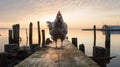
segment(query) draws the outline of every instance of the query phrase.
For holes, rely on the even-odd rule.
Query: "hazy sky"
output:
[[[50,20],[53,21],[54,21],[56,15],[59,9],[61,12],[65,22],[67,23],[69,27],[75,27],[79,28],[84,27],[90,27],[95,24],[98,26],[100,26],[104,24],[119,24],[120,22],[120,0],[0,0],[0,27],[9,27],[13,24],[17,23],[21,24],[22,27],[27,27],[29,23],[29,22],[33,22],[35,25],[37,20],[38,22],[38,19],[41,23],[41,26],[45,27],[44,26],[46,25],[46,21]]]

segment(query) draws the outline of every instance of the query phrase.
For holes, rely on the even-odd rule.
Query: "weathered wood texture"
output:
[[[96,26],[95,25],[93,26],[94,32],[94,48],[96,45]]]
[[[109,30],[106,30],[105,33],[105,43],[106,53],[106,57],[110,57],[110,44],[111,34]],[[110,60],[108,60],[107,63],[110,63]]]
[[[42,47],[45,47],[45,30],[42,30]]]
[[[39,21],[37,22],[38,28],[38,45],[39,47],[41,43],[41,39],[40,28],[40,22]]]
[[[105,48],[97,46],[95,46],[94,48],[93,46],[94,53],[93,57],[96,58],[106,57],[105,56]],[[97,63],[102,67],[106,67],[106,61],[105,60],[101,60],[100,62],[100,60],[96,60]]]
[[[96,47],[96,26],[94,24],[93,28],[94,36],[93,49],[93,57],[96,53],[95,52],[95,48],[94,47]]]
[[[13,43],[12,31],[13,30],[9,30],[9,36],[8,34],[9,38],[9,44]]]
[[[31,21],[30,23],[29,28],[29,41],[30,51],[32,51],[32,40],[33,36],[32,38],[33,33],[32,35],[33,31],[32,33],[33,29],[32,30],[33,25]]]
[[[99,67],[96,63],[89,58],[80,51],[71,43],[67,40],[65,40],[63,44],[64,44],[64,45],[63,49],[55,49],[55,46],[42,49],[43,50],[39,50],[33,54],[29,57],[27,58],[23,61],[14,67]]]
[[[110,37],[111,39],[110,31],[106,31],[105,34],[106,32],[105,37],[106,35],[105,40],[105,42],[106,54],[107,57],[110,57]]]
[[[76,48],[78,44],[77,39],[78,38],[72,38],[72,44],[76,46]]]
[[[16,25],[13,25],[12,29],[13,27],[13,43],[18,45],[19,47],[19,38],[20,26],[19,24],[14,24]]]
[[[79,46],[79,50],[81,50],[85,55],[85,48],[84,44],[80,44]]]

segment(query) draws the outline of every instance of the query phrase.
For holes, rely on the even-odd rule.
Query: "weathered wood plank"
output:
[[[29,57],[27,58],[23,61],[14,67],[99,67],[96,63],[89,58],[80,51],[73,45],[72,44],[70,41],[66,40],[65,40],[63,44],[64,44],[64,45],[63,49],[57,49],[53,48],[55,47],[53,43],[50,47],[40,50],[39,50],[33,54]]]

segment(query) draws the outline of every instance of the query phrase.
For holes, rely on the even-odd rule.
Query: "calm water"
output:
[[[72,36],[73,37],[77,37],[78,39],[78,43],[81,44],[83,43],[84,45],[85,43],[86,55],[91,56],[92,56],[92,52],[93,40],[93,32],[91,31],[82,31],[79,29],[80,30],[76,29],[70,29],[68,33],[69,40],[71,41]],[[117,58],[112,59],[110,63],[109,65],[108,63],[108,67],[114,67],[112,66],[116,67],[119,67],[120,65],[120,52],[119,54],[120,50],[120,40],[119,42],[120,38],[120,34],[113,34],[115,35],[111,35],[111,56],[117,56]],[[0,34],[3,36],[0,36],[0,52],[4,52],[4,44],[8,44],[8,30],[0,30]],[[105,45],[105,36],[101,33],[103,32],[97,32],[97,46],[100,46],[105,47],[104,43]],[[20,36],[22,39],[21,46],[26,45],[26,32],[25,34],[26,31],[25,30],[21,30],[20,32]],[[33,36],[34,34],[33,39],[34,43],[37,43],[37,38],[38,40],[37,35],[37,30],[34,30]],[[50,37],[49,33],[48,35],[48,31],[46,28],[45,32],[46,30],[45,34],[46,32],[46,38]]]

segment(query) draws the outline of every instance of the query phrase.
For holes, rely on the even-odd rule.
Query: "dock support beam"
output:
[[[94,53],[93,58],[95,59],[103,57],[105,57],[105,52],[106,54],[105,49],[106,48],[96,46],[92,48],[95,50]],[[102,67],[106,67],[106,61],[104,60],[94,60]]]
[[[110,57],[110,32],[111,31],[107,30],[105,32],[105,43],[106,53],[106,57]],[[107,63],[110,63],[110,61],[107,61]]]
[[[81,50],[85,55],[85,48],[84,44],[80,44],[79,46],[79,50]]]
[[[19,31],[20,27],[19,24],[15,24],[17,25],[13,25],[13,39],[15,45],[16,43],[19,47]]]
[[[96,26],[94,24],[94,46],[96,46]]]
[[[96,43],[96,25],[93,26],[94,33],[94,37],[93,48],[93,57],[95,54],[96,49],[95,51]]]
[[[9,36],[8,34],[9,38],[9,44],[13,43],[12,31],[13,30],[9,30]]]
[[[32,51],[32,32],[33,30],[32,29],[33,25],[31,21],[30,23],[29,28],[29,41],[30,51]]]
[[[41,38],[40,29],[40,22],[39,21],[37,22],[38,28],[38,46],[40,47],[41,42]]]
[[[72,43],[76,48],[78,43],[77,41],[77,38],[72,38]]]
[[[45,30],[42,30],[42,47],[45,47]]]

